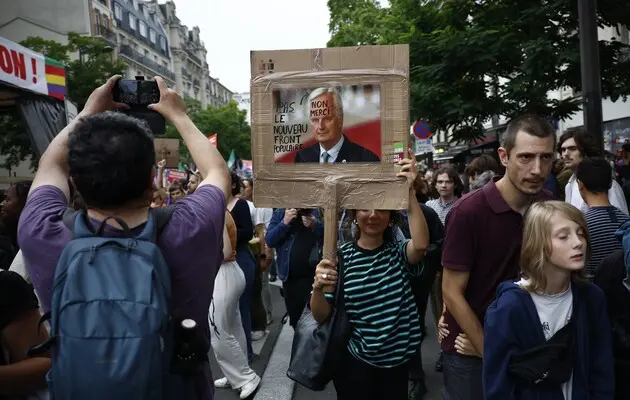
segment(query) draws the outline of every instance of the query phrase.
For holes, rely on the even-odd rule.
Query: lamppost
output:
[[[598,37],[597,15],[596,0],[578,0],[579,33],[580,47],[581,76],[582,88],[582,96],[584,127],[597,138],[598,143],[602,152],[604,148],[601,78]]]

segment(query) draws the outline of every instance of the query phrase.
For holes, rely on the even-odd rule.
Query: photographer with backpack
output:
[[[114,102],[112,92],[120,77],[115,75],[91,94],[83,110],[74,121],[55,137],[42,157],[18,228],[18,238],[33,285],[51,322],[51,340],[31,350],[32,355],[51,350],[52,368],[47,377],[51,395],[58,399],[115,399],[120,400],[190,398],[209,400],[214,397],[212,379],[206,356],[210,346],[208,314],[217,269],[222,259],[222,237],[227,195],[231,184],[227,166],[220,154],[187,116],[184,101],[159,77],[155,77],[160,93],[159,103],[147,106],[170,121],[181,135],[203,178],[196,191],[170,207],[151,209],[156,158],[151,130],[144,121],[108,110],[127,108],[124,104]],[[69,177],[86,204],[87,211],[68,211]]]

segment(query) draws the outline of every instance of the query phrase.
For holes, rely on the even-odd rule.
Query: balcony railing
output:
[[[193,85],[196,87],[200,87],[200,80],[198,79],[194,79],[193,81]]]
[[[112,30],[104,26],[99,24],[95,24],[92,28],[93,36],[99,36],[103,38],[113,44],[117,44],[117,38],[116,33]]]
[[[135,51],[128,45],[120,46],[119,54],[127,57],[132,60],[137,62],[157,73],[157,74],[173,81],[175,80],[175,74],[163,66],[159,64],[145,56]]]
[[[181,72],[182,72],[182,76],[186,79],[190,81],[192,80],[192,76],[190,72],[186,69],[182,67]]]
[[[200,58],[196,56],[192,50],[186,49],[187,56],[196,63],[201,66],[203,65]]]

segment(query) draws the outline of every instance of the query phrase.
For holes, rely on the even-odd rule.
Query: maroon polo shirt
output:
[[[443,248],[442,261],[444,268],[456,271],[467,271],[471,273],[465,295],[466,300],[483,326],[486,309],[494,299],[497,286],[500,282],[517,278],[519,274],[519,261],[523,230],[523,218],[521,214],[511,209],[499,192],[495,183],[500,178],[496,178],[481,189],[462,197],[453,207],[446,219],[446,235]],[[454,346],[455,339],[463,331],[448,310],[444,320],[449,326],[450,335],[442,341],[443,352],[456,353]],[[542,192],[535,200],[549,200],[553,197],[546,192]]]

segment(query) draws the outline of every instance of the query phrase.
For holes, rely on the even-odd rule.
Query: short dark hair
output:
[[[15,182],[11,186],[15,187],[16,196],[22,207],[24,207],[32,184],[32,180],[24,180]]]
[[[601,157],[602,155],[600,148],[597,143],[595,136],[591,134],[582,127],[568,128],[560,137],[557,147],[557,153],[562,153],[561,147],[564,142],[571,138],[573,138],[578,149],[584,158],[593,157]]]
[[[586,190],[593,193],[607,193],[612,185],[612,169],[609,163],[606,159],[599,157],[594,157],[592,158],[586,158],[577,165],[576,177],[583,185]]]
[[[499,163],[493,156],[486,154],[482,154],[472,160],[465,170],[465,174],[469,177],[473,177],[487,171],[493,171],[496,175],[501,175],[503,171],[502,172],[500,168]]]
[[[184,192],[184,187],[180,179],[176,181],[172,182],[170,186],[169,187],[169,194],[177,190]]]
[[[433,175],[432,184],[432,189],[436,187],[438,176],[446,173],[451,181],[453,181],[454,187],[454,193],[456,197],[461,197],[464,190],[464,186],[458,173],[454,166],[444,166],[439,168]]]
[[[82,118],[70,134],[68,144],[68,162],[70,176],[88,208],[93,207],[104,209],[113,209],[122,207],[134,200],[141,199],[152,186],[152,175],[156,157],[154,148],[153,137],[149,127],[144,121],[116,112],[106,112]]]
[[[243,187],[243,183],[241,178],[233,171],[231,172],[232,192],[232,196],[234,196],[238,195],[241,191]]]
[[[551,124],[545,119],[539,116],[532,114],[526,114],[512,119],[509,123],[504,134],[502,146],[506,151],[508,155],[515,146],[517,137],[519,132],[524,132],[530,135],[542,138],[553,137],[554,141],[554,148],[556,138],[554,130]]]

